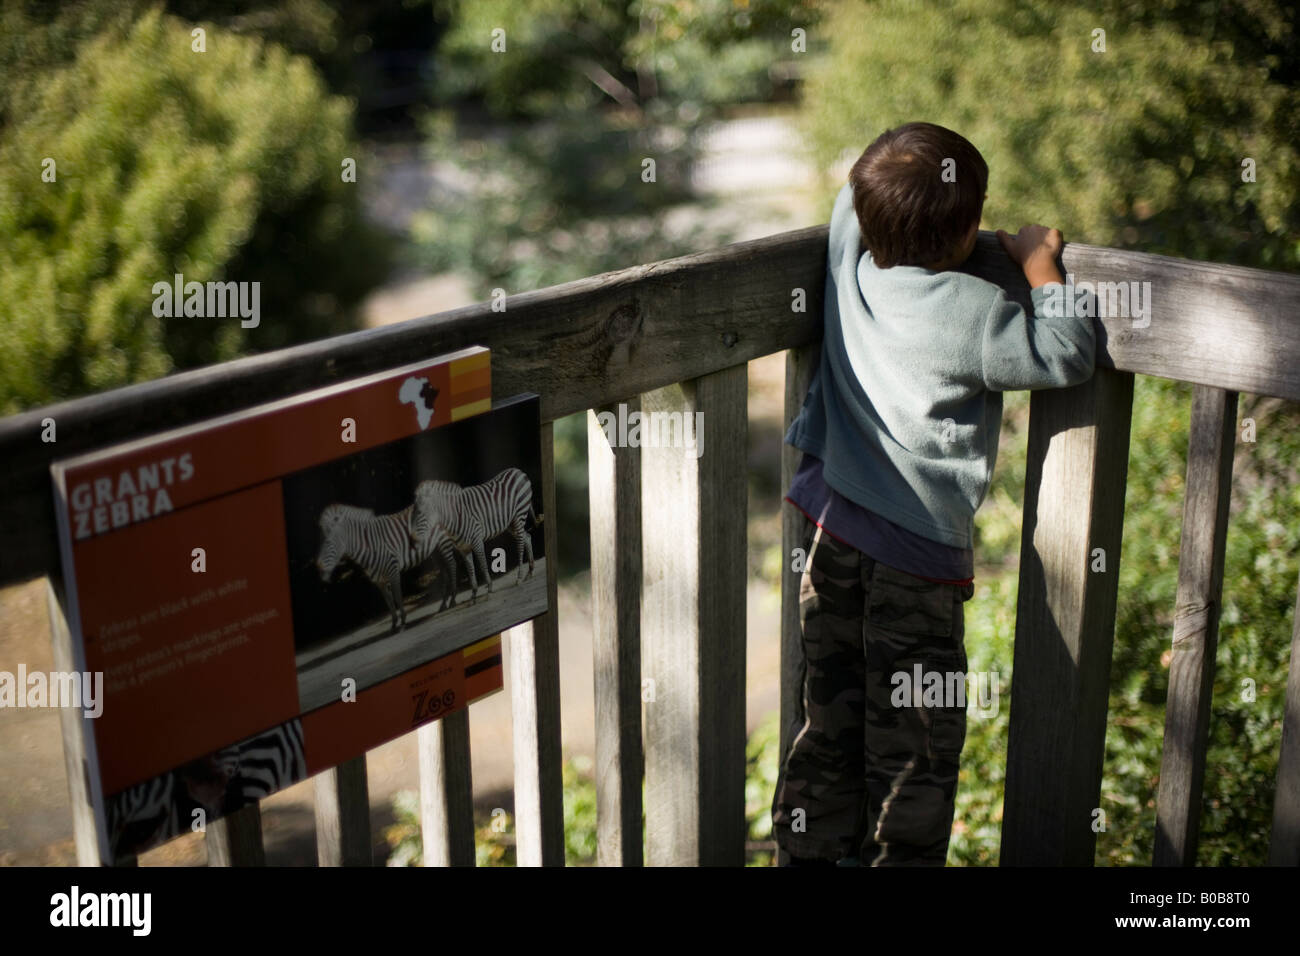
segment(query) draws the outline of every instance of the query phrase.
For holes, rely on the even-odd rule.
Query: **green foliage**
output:
[[[1018,0],[881,0],[837,3],[821,28],[830,38],[830,54],[812,71],[806,92],[808,131],[817,157],[825,164],[862,151],[879,132],[904,122],[923,119],[951,127],[975,143],[990,164],[990,180],[983,224],[1014,229],[1028,220],[1060,227],[1067,239],[1282,270],[1300,267],[1300,89],[1294,81],[1295,7],[1270,0],[1250,4],[1250,18],[1206,11],[1203,3],[1144,0],[1108,3],[1104,15],[1091,3],[1024,4]],[[1242,182],[1242,161],[1249,156],[1257,162],[1257,182]],[[1093,29],[1105,27],[1106,52],[1093,52]]]
[[[746,852],[747,866],[773,866],[776,862],[775,846],[772,828],[771,809],[780,768],[779,740],[780,728],[779,714],[773,711],[753,731],[747,743],[746,755],[745,811],[748,838],[752,848]]]
[[[435,97],[447,107],[476,96],[500,125],[481,133],[465,111],[443,110],[430,122],[428,144],[433,156],[476,174],[413,221],[412,231],[424,268],[457,270],[472,278],[484,297],[497,286],[512,294],[724,244],[731,237],[723,232],[669,220],[672,209],[693,198],[689,176],[698,151],[696,134],[727,105],[772,95],[776,66],[791,61],[790,30],[813,21],[814,6],[805,0],[755,0],[743,9],[723,1],[648,0],[624,5],[575,0],[549,0],[524,6],[505,0],[478,0],[472,3],[447,2],[438,7],[449,24],[436,60]],[[505,30],[505,53],[493,52],[493,30]],[[653,180],[644,161],[654,160]]]
[[[597,844],[596,791],[591,759],[583,755],[577,755],[562,764],[565,860],[567,866],[592,866],[596,863]],[[756,728],[747,745],[746,808],[747,833],[752,841],[770,841],[771,828],[770,809],[777,768],[777,719],[774,713]],[[384,836],[390,847],[388,866],[421,866],[422,858],[418,793],[400,790],[393,799],[395,823],[386,828]],[[503,829],[488,812],[476,812],[476,861],[478,866],[515,866],[513,819],[506,815]],[[747,854],[748,866],[772,866],[774,850],[760,846]]]
[[[440,0],[435,9],[449,25],[437,61],[437,94],[445,102],[477,95],[498,118],[551,118],[563,113],[581,113],[613,104],[647,114],[651,122],[661,122],[680,111],[689,116],[724,103],[771,99],[780,84],[778,65],[792,62],[791,32],[794,27],[808,28],[818,18],[817,4],[808,0],[754,0],[742,5],[729,0],[645,0],[611,3],[600,0],[540,0],[524,5],[508,0]],[[505,55],[492,49],[497,31],[504,31]]]
[[[642,158],[653,155],[640,143],[646,133],[617,128],[578,115],[565,115],[549,121],[480,138],[470,128],[454,128],[446,119],[431,126],[427,146],[438,159],[451,159],[486,173],[412,218],[411,236],[417,248],[417,262],[429,271],[454,270],[470,278],[478,295],[486,299],[496,287],[511,295],[690,252],[719,240],[719,233],[697,225],[674,232],[667,227],[670,206],[686,197],[687,148],[665,155],[655,154],[657,183],[641,182]]]
[[[420,834],[420,818],[419,795],[416,791],[403,790],[396,793],[393,798],[394,823],[385,828],[383,835],[390,848],[390,852],[387,861],[387,866],[422,866],[422,842]]]
[[[155,377],[167,372],[353,329],[348,309],[382,275],[384,251],[361,221],[355,184],[341,182],[341,160],[358,153],[348,139],[350,104],[326,94],[313,66],[273,45],[209,28],[205,54],[191,50],[191,26],[154,10],[133,22],[96,20],[97,35],[76,44],[72,26],[41,55],[60,60],[74,43],[71,61],[50,67],[22,87],[22,101],[6,101],[13,120],[0,133],[0,162],[7,173],[0,183],[0,312],[0,413]],[[155,317],[153,285],[177,273],[189,281],[259,281],[261,325],[244,330],[237,319]],[[57,181],[41,181],[45,157],[55,160]],[[6,71],[19,61],[31,68],[34,53],[5,57]]]
[[[562,770],[566,865],[594,865],[597,853],[597,823],[596,792],[591,758],[584,755],[576,755],[564,763]]]
[[[565,846],[565,861],[567,866],[592,866],[596,859],[596,794],[591,760],[582,754],[562,762],[562,775]],[[422,847],[418,794],[411,791],[399,791],[393,799],[395,822],[385,830],[385,838],[391,848],[387,866],[422,866]],[[481,810],[475,813],[476,865],[481,866],[512,866],[516,864],[513,816]]]
[[[1300,460],[1300,414],[1279,404],[1243,395],[1238,418],[1257,417],[1259,431],[1257,443],[1238,441],[1227,547],[1198,862],[1203,865],[1262,865],[1266,859],[1280,737],[1295,589],[1300,562],[1300,494],[1295,463]],[[1147,863],[1151,857],[1175,601],[1191,385],[1139,377],[1134,409],[1134,441],[1131,453],[1110,710],[1103,801],[1110,825],[1098,840],[1098,859],[1114,864]],[[1255,700],[1246,699],[1243,681],[1254,681]]]

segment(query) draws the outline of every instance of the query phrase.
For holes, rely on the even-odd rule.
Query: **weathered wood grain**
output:
[[[1092,865],[1095,850],[1094,813],[1099,803],[1124,506],[1133,388],[1133,375],[1100,368],[1088,382],[1071,388],[1032,392],[1001,853],[1002,865]],[[1104,549],[1105,571],[1093,571],[1095,548]]]
[[[1153,866],[1192,866],[1196,858],[1220,611],[1236,427],[1237,393],[1197,385],[1193,391],[1178,580],[1157,813]]]
[[[84,723],[81,711],[70,708],[60,708],[59,715],[65,766],[73,823],[73,834],[78,866],[86,867],[101,866],[101,858],[94,812],[87,784],[86,751],[83,735]],[[54,669],[65,674],[79,671],[74,661],[70,631],[62,603],[64,599],[62,582],[56,578],[46,578],[47,609],[51,635]],[[117,861],[116,866],[135,866],[138,860],[134,856]]]
[[[423,862],[426,867],[476,866],[472,795],[469,724],[469,712],[466,708],[418,728],[421,822],[423,846]]]
[[[545,549],[549,612],[505,632],[503,641],[510,681],[515,782],[514,788],[517,861],[518,866],[564,866],[564,851],[557,584],[556,503],[554,480],[553,425],[544,423],[541,432]],[[494,379],[494,392],[500,385]]]
[[[588,469],[591,548],[590,552],[595,712],[595,776],[597,807],[597,864],[601,866],[640,866],[643,861],[642,810],[643,756],[641,722],[641,650],[640,627],[642,557],[641,514],[641,454],[638,446],[619,447],[619,405],[610,405],[588,412]],[[596,414],[604,411],[614,416],[612,445]],[[641,409],[638,397],[621,403],[623,420]]]
[[[802,573],[793,570],[793,551],[802,545],[803,517],[791,506],[781,501],[779,505],[782,517],[782,540],[780,649],[780,714],[779,753],[784,761],[791,743],[805,719],[802,694],[803,672],[802,638],[799,617],[799,592]],[[800,412],[820,356],[820,342],[788,350],[786,354],[783,435]],[[789,445],[782,445],[781,488],[783,497],[788,490],[802,458],[802,452]],[[786,862],[786,852],[778,850],[778,865]]]
[[[366,764],[366,757],[362,754],[316,776],[314,793],[318,862],[321,867],[373,866]]]
[[[700,457],[681,447],[642,447],[643,600],[642,605],[643,677],[653,682],[654,697],[645,703],[647,865],[741,865],[744,850],[746,497],[747,367],[742,365],[642,395],[643,413],[702,413]]]
[[[1293,617],[1293,625],[1282,737],[1269,848],[1269,864],[1276,866],[1300,866],[1300,587]]]
[[[540,392],[544,422],[814,341],[820,333],[821,309],[791,313],[791,292],[800,287],[819,303],[825,276],[826,229],[824,225],[511,296],[505,312],[494,312],[486,303],[226,363],[17,415],[0,421],[0,524],[7,546],[0,550],[0,584],[36,576],[58,566],[48,464],[57,458],[190,423],[475,343],[492,348],[495,393]],[[1100,320],[1097,365],[1300,401],[1300,276],[1071,244],[1063,252],[1064,265],[1080,280],[1151,282],[1153,307],[1149,327],[1137,329],[1129,318]],[[966,269],[1006,288],[1013,298],[1028,304],[1028,286],[990,233],[982,233]],[[48,415],[58,422],[58,443],[42,443],[40,421]]]
[[[265,861],[259,804],[254,803],[206,825],[205,840],[210,867],[248,866],[265,866]]]

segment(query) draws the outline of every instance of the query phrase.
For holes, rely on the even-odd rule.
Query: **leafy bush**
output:
[[[830,38],[830,54],[809,72],[805,116],[814,154],[824,166],[860,153],[878,133],[906,121],[927,120],[951,127],[973,141],[991,167],[984,224],[1014,229],[1027,220],[1058,226],[1069,240],[1284,270],[1300,268],[1300,87],[1296,82],[1296,7],[1274,0],[1251,3],[1251,16],[1242,16],[1236,5],[1177,0],[1094,3],[1025,4],[1016,0],[881,0],[835,3],[823,28]],[[1243,158],[1256,160],[1256,182],[1243,182]],[[1105,52],[1094,52],[1094,30],[1105,28]],[[1029,74],[1008,64],[1042,64]]]
[[[154,10],[136,20],[96,21],[99,33],[77,44],[71,63],[52,66],[22,86],[23,102],[5,101],[11,121],[0,133],[0,162],[8,173],[0,182],[0,323],[0,413],[154,377],[183,368],[349,330],[356,325],[347,311],[382,274],[385,252],[361,221],[355,185],[341,181],[342,159],[361,158],[348,140],[350,105],[327,94],[310,63],[260,41],[208,28],[205,53],[192,50],[191,26]],[[180,272],[187,281],[260,281],[260,326],[244,330],[237,319],[154,317],[152,286]],[[54,160],[55,182],[42,181],[45,158]],[[57,61],[67,50],[53,42],[48,56]]]

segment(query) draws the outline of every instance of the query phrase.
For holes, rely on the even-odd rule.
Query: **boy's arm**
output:
[[[1049,285],[1034,288],[1031,293],[1035,314],[1030,316],[1018,303],[1011,301],[999,290],[995,302],[986,319],[982,342],[982,372],[985,385],[991,391],[1009,391],[1072,386],[1089,380],[1095,369],[1095,331],[1091,317],[1074,316],[1045,317],[1044,300],[1054,289]]]
[[[1047,295],[1063,293],[1063,279],[1055,263],[1063,242],[1060,231],[1037,225],[1026,225],[1013,237],[999,229],[997,235],[1008,255],[1020,265],[1030,285],[1035,315],[1027,315],[1023,308],[999,293],[985,323],[982,345],[982,363],[985,385],[991,390],[1000,391],[1071,386],[1087,380],[1094,373],[1095,333],[1091,318],[1068,315],[1046,317],[1043,303]]]

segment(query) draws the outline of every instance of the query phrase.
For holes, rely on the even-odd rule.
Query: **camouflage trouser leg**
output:
[[[964,645],[964,601],[973,596],[973,587],[929,582],[876,562],[869,579],[864,639],[866,663],[865,750],[867,801],[860,858],[863,865],[944,865],[954,814],[960,755],[966,735],[965,680],[967,661]]]
[[[807,565],[801,582],[800,611],[804,657],[803,722],[783,765],[774,800],[773,820],[779,846],[795,856],[829,858],[858,855],[864,865],[943,865],[952,821],[960,752],[965,736],[965,710],[961,707],[894,705],[895,673],[906,672],[911,679],[918,663],[924,672],[965,673],[963,605],[974,589],[928,582],[874,561],[806,522]]]
[[[794,856],[827,859],[856,855],[857,831],[861,821],[865,790],[863,731],[865,672],[862,638],[863,609],[862,562],[866,556],[829,537],[807,518],[801,544],[806,557],[800,585],[800,615],[803,655],[802,722],[780,771],[773,804],[773,827],[780,847]]]

